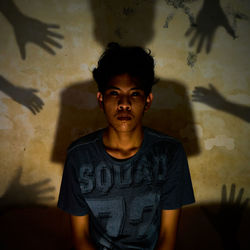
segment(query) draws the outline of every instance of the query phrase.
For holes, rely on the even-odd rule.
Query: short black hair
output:
[[[145,49],[136,46],[130,47],[121,46],[117,43],[111,42],[113,43],[109,43],[106,49],[99,59],[97,68],[94,68],[93,72],[93,76],[98,86],[98,90],[102,93],[104,93],[110,80],[117,75],[126,74],[126,73],[131,77],[136,79],[140,86],[144,91],[146,96],[152,91],[152,87],[156,82],[154,70],[154,60],[149,49],[147,52]]]

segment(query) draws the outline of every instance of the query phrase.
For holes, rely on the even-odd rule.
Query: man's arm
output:
[[[76,250],[95,250],[94,244],[93,244],[90,236],[89,227],[89,215],[81,216],[75,216],[71,215],[71,227],[73,243]]]
[[[175,246],[176,236],[178,225],[179,217],[180,213],[180,209],[175,209],[171,210],[162,210],[161,217],[161,224],[159,237],[157,245],[156,250],[174,250]]]

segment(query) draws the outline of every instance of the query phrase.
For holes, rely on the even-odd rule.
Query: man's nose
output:
[[[130,110],[131,108],[131,103],[129,97],[125,95],[121,96],[120,96],[118,103],[118,106],[119,110]]]

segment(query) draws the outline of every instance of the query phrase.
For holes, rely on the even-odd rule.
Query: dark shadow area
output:
[[[230,101],[226,100],[226,98],[222,96],[215,87],[211,84],[209,84],[209,88],[201,87],[195,87],[192,94],[192,101],[196,102],[200,102],[205,104],[211,107],[224,112],[229,113],[249,123],[250,121],[250,107],[240,104],[234,103]]]
[[[70,229],[70,225],[69,216],[62,211],[56,208],[34,207],[31,206],[20,209],[13,209],[2,215],[0,215],[0,249],[3,250],[57,250],[70,250],[71,246]]]
[[[26,56],[26,52],[25,48],[27,43],[32,43],[40,47],[50,54],[55,56],[55,50],[51,48],[51,46],[57,48],[62,48],[61,44],[55,39],[63,39],[62,35],[50,29],[58,29],[60,25],[52,24],[47,24],[36,19],[27,16],[22,13],[12,0],[0,0],[0,10],[9,22],[13,27],[14,32],[16,40],[22,59],[25,60]]]
[[[219,235],[222,241],[222,245],[224,246],[224,249],[240,249],[240,243],[237,235],[239,231],[240,227],[240,222],[241,224],[243,214],[247,207],[249,199],[244,200],[242,199],[244,191],[244,188],[241,188],[237,196],[236,193],[236,185],[232,183],[231,188],[229,195],[227,195],[228,191],[225,184],[222,186],[222,190],[221,203],[217,211],[214,211],[205,206],[201,208],[207,217],[211,224]]]
[[[164,79],[160,79],[160,80],[153,89],[154,97],[153,103],[149,111],[145,114],[144,123],[147,126],[160,131],[164,133],[174,137],[181,141],[185,149],[187,155],[190,156],[196,155],[200,153],[199,143],[195,126],[195,122],[193,113],[191,105],[189,100],[188,93],[187,89],[183,83],[173,80]]]
[[[59,162],[63,163],[65,159],[66,155],[66,151],[71,142],[82,136],[92,132],[98,129],[106,126],[105,118],[102,112],[98,106],[96,98],[97,88],[96,84],[91,81],[86,81],[73,84],[61,92],[60,101],[60,111],[57,126],[53,149],[51,159],[55,162]]]
[[[52,161],[57,162],[64,162],[67,148],[73,140],[101,128],[106,127],[106,123],[104,115],[97,104],[96,96],[97,90],[96,85],[92,80],[80,83],[76,83],[63,90],[61,94],[61,100],[60,111],[52,154]],[[199,145],[197,135],[194,124],[194,118],[185,86],[181,83],[176,81],[164,80],[165,79],[159,81],[153,89],[153,92],[155,96],[152,107],[150,109],[145,115],[144,122],[145,125],[157,130],[161,131],[180,140],[184,145],[187,155],[191,156],[200,153]]]
[[[216,31],[221,25],[231,37],[236,38],[235,32],[231,26],[220,4],[220,0],[204,0],[203,5],[197,16],[195,21],[196,27],[190,27],[185,34],[186,36],[190,36],[194,33],[189,42],[189,46],[192,47],[198,42],[196,51],[198,53],[202,51],[203,47],[207,48],[206,49],[206,53],[209,53],[211,51],[212,45]]]
[[[50,179],[46,179],[32,184],[24,185],[21,183],[22,167],[19,167],[14,177],[10,182],[7,189],[0,198],[0,250],[29,249],[47,249],[46,244],[50,241],[53,236],[53,231],[51,230],[47,236],[47,228],[54,227],[56,233],[60,228],[60,223],[63,223],[60,214],[55,213],[54,223],[58,219],[57,225],[52,225],[49,221],[51,218],[47,215],[48,211],[44,206],[40,205],[40,203],[47,202],[56,198],[50,194],[54,191],[54,187],[50,185]],[[63,229],[60,236],[62,237],[66,234]],[[55,245],[53,249],[58,249]],[[41,244],[43,248],[39,248]]]
[[[20,87],[16,86],[11,83],[1,75],[0,76],[0,90],[10,97],[11,99],[27,108],[35,115],[40,112],[43,107],[44,103],[41,98],[34,94],[38,92],[38,90],[32,88],[28,88]]]
[[[91,10],[93,17],[94,24],[93,31],[95,39],[104,47],[110,42],[117,42],[123,45],[138,45],[143,47],[150,42],[154,35],[154,29],[153,27],[155,11],[155,6],[158,1],[150,0],[109,0],[105,1],[99,0],[91,0],[90,2]]]
[[[35,205],[41,202],[47,202],[55,199],[50,193],[54,191],[54,187],[50,186],[50,179],[45,179],[41,181],[31,184],[25,185],[21,184],[20,180],[22,173],[22,166],[17,171],[14,177],[10,182],[8,187],[4,194],[0,198],[0,215],[9,211],[13,209],[21,208]]]
[[[177,249],[184,250],[209,250],[213,249],[217,250],[246,250],[250,248],[250,241],[249,237],[250,225],[250,210],[248,206],[249,198],[243,200],[244,188],[241,188],[237,194],[235,184],[232,184],[229,193],[225,185],[222,186],[221,203],[201,204],[203,205],[184,208],[182,213],[177,242]]]
[[[249,233],[250,229],[250,210],[247,206],[247,200],[243,199],[244,188],[236,195],[234,185],[232,185],[228,199],[224,194],[226,189],[223,185],[222,192],[222,202],[218,203],[206,204],[184,207],[182,211],[177,240],[177,250],[248,250],[250,247]],[[3,250],[11,250],[15,249],[24,250],[53,250],[57,249],[64,250],[69,250],[71,246],[69,216],[60,210],[55,208],[39,208],[30,207],[27,208],[12,210],[0,216],[0,243]],[[218,227],[211,223],[211,217],[212,221],[216,221],[216,225],[221,225]],[[225,205],[224,198],[227,200]]]

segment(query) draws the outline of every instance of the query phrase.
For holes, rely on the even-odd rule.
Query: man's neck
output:
[[[121,132],[117,131],[112,128],[108,127],[109,128],[106,128],[103,134],[103,142],[105,146],[106,152],[112,156],[118,159],[122,159],[132,157],[139,149],[142,143],[143,139],[143,128],[141,127],[135,129],[135,130],[127,132]]]

